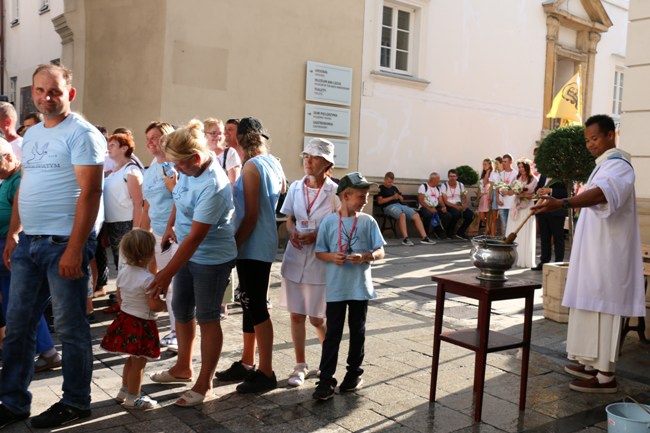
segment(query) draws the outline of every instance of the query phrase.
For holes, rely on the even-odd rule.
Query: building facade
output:
[[[583,115],[606,113],[621,116],[629,0],[504,0],[497,3],[481,1],[398,0],[330,1],[301,0],[220,2],[201,0],[4,0],[6,64],[2,83],[9,89],[14,76],[18,110],[27,105],[31,74],[36,64],[59,59],[74,71],[78,96],[72,108],[111,130],[122,125],[135,131],[137,154],[147,160],[143,129],[153,119],[182,125],[191,118],[256,116],[262,119],[272,138],[272,152],[281,158],[290,181],[302,176],[302,167],[298,155],[306,138],[318,135],[337,140],[337,161],[342,161],[334,176],[357,169],[377,180],[388,170],[396,172],[399,184],[415,186],[433,170],[446,174],[447,169],[464,164],[479,168],[482,159],[506,153],[530,157],[537,142],[553,124],[545,115],[555,94],[579,67],[583,72]],[[315,102],[310,98],[309,61],[348,72],[347,102]],[[331,115],[319,134],[308,127],[314,108]],[[12,7],[17,6],[19,24],[11,26]],[[50,11],[39,14],[45,4]],[[33,20],[35,30],[27,31]]]
[[[448,169],[467,164],[479,170],[482,159],[510,153],[516,158],[524,156],[532,158],[534,147],[555,123],[546,117],[554,96],[577,71],[582,70],[582,119],[593,113],[605,113],[620,116],[620,107],[613,113],[612,91],[617,71],[624,72],[628,1],[573,0],[539,1],[504,0],[499,2],[407,0],[366,0],[360,130],[360,170],[381,179],[386,171],[393,171],[403,183],[420,183],[432,171],[438,171],[445,177]]]
[[[650,246],[650,148],[647,137],[650,120],[650,89],[648,85],[650,81],[650,50],[648,50],[648,40],[650,40],[650,2],[643,0],[630,0],[629,27],[627,45],[625,79],[625,95],[621,125],[620,146],[634,155],[632,161],[635,168],[637,201],[641,231],[642,243]]]
[[[59,63],[61,56],[61,40],[55,30],[52,19],[63,13],[63,0],[0,0],[3,13],[0,52],[1,78],[0,93],[7,96],[10,102],[14,103],[19,115],[20,121],[29,112],[36,111],[32,102],[31,94],[32,74],[36,66],[43,63]]]

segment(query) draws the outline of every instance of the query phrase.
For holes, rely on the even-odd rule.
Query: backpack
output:
[[[228,152],[231,149],[228,147],[226,147],[224,153],[223,161],[222,166],[223,170],[227,172],[226,167],[226,163]]]
[[[143,168],[138,162],[138,161],[132,158],[131,157],[131,161],[125,165],[125,169],[130,166],[137,166],[142,172]],[[124,182],[127,182],[126,173],[125,171],[125,174],[123,178]]]

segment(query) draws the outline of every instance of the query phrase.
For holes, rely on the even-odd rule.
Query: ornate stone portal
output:
[[[565,82],[558,82],[558,65],[562,62],[572,63],[573,68],[572,76],[581,66],[582,98],[582,114],[583,120],[591,114],[591,104],[594,76],[594,65],[597,45],[601,38],[601,34],[607,31],[612,24],[600,0],[580,0],[586,18],[570,12],[567,0],[548,0],[543,2],[543,7],[547,17],[547,37],[543,110],[542,137],[555,126],[553,120],[545,117],[550,110],[555,93]],[[569,41],[560,37],[563,30],[568,30],[569,35],[575,33],[575,41]]]

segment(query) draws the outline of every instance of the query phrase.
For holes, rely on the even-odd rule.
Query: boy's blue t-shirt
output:
[[[174,203],[171,191],[168,190],[164,182],[164,176],[161,164],[154,160],[144,173],[142,187],[143,197],[149,204],[148,214],[150,219],[151,227],[154,233],[159,236],[163,236]],[[174,167],[173,163],[169,162],[170,166]],[[183,176],[179,174],[179,178]]]
[[[367,263],[357,265],[346,261],[342,266],[326,261],[326,302],[336,302],[348,300],[368,300],[376,297],[371,278],[371,266]],[[348,243],[352,253],[369,253],[386,244],[374,218],[364,213],[358,213],[358,221],[355,229],[350,237],[350,232],[354,223],[354,217],[342,217],[341,243],[344,248]],[[337,252],[339,247],[339,213],[326,216],[320,224],[315,248],[315,252]]]
[[[209,231],[189,261],[203,265],[213,265],[222,264],[235,259],[238,254],[234,237],[235,232],[233,219],[234,208],[230,183],[215,156],[212,162],[198,177],[188,176],[180,176],[177,183],[172,192],[176,209],[175,231],[179,244],[189,235],[193,221],[211,225]]]
[[[77,114],[71,112],[63,121],[54,127],[46,129],[42,121],[27,130],[23,143],[23,152],[22,161],[23,171],[18,202],[21,220],[25,233],[29,235],[50,235],[69,236],[72,231],[78,199],[81,189],[77,181],[74,166],[103,166],[106,152],[106,140],[96,128]]]

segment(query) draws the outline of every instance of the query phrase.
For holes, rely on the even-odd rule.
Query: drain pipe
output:
[[[0,0],[0,95],[4,95],[5,73],[5,23],[4,4],[4,0]]]

